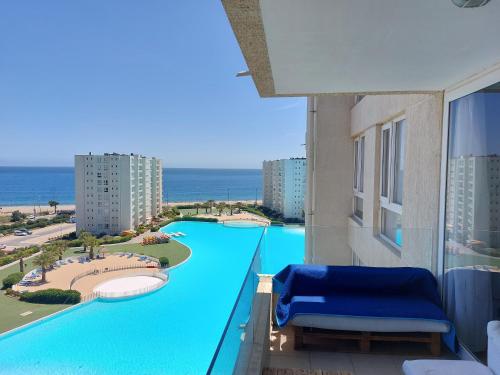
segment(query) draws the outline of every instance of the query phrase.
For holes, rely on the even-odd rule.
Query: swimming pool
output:
[[[305,238],[305,228],[302,226],[271,226],[267,228],[267,232],[263,242],[262,257],[262,268],[261,273],[268,274],[276,274],[289,264],[300,264],[304,263]]]
[[[234,228],[212,223],[175,222],[162,230],[170,232],[184,232],[188,236],[177,239],[192,249],[192,256],[186,263],[170,272],[170,282],[158,291],[138,298],[112,302],[96,301],[79,306],[4,336],[0,340],[0,374],[201,374],[206,372],[228,319],[264,228]],[[262,263],[266,263],[266,255],[276,250],[269,247],[272,242],[267,241]],[[270,231],[275,235],[281,231]]]

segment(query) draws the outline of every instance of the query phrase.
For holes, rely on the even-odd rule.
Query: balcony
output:
[[[428,359],[457,359],[456,355],[441,344],[441,354],[437,357],[431,355],[429,344],[421,342],[393,342],[373,341],[368,353],[360,351],[360,341],[332,339],[331,337],[308,337],[300,351],[295,349],[295,336],[293,326],[279,328],[273,324],[273,313],[277,294],[273,295],[271,275],[259,275],[260,265],[256,260],[261,249],[257,248],[255,256],[239,295],[212,363],[209,373],[286,374],[331,374],[362,375],[367,374],[394,375],[402,373],[402,365],[405,360]],[[409,229],[395,228],[400,245],[399,256],[387,245],[379,240],[376,228],[363,227],[355,222],[343,227],[307,227],[306,230],[320,246],[327,246],[333,251],[337,251],[335,245],[342,242],[348,244],[354,250],[364,246],[371,240],[376,241],[379,247],[375,251],[387,251],[385,262],[390,258],[399,259],[399,263],[391,266],[416,266],[431,269],[435,268],[433,261],[435,233],[429,229]],[[316,254],[310,254],[312,259],[325,259],[319,247]],[[352,262],[360,262],[356,255]]]
[[[253,300],[252,314],[248,323],[238,323],[234,315],[228,325],[235,330],[240,330],[240,350],[234,363],[234,373],[261,374],[267,375],[282,374],[326,374],[359,375],[401,375],[401,366],[405,360],[426,359],[434,359],[425,348],[418,344],[408,344],[404,345],[391,343],[387,345],[379,345],[369,354],[354,352],[358,349],[349,346],[338,348],[332,347],[330,340],[312,342],[304,349],[294,350],[294,334],[291,328],[279,329],[273,328],[269,317],[271,301],[271,278],[267,276],[261,276]],[[232,373],[218,371],[217,363],[225,362],[227,371],[229,365],[227,356],[231,351],[234,358],[234,347],[230,348],[228,344],[231,340],[225,337],[221,341],[220,350],[214,358],[214,365],[209,373]],[[249,302],[248,296],[239,300],[235,307],[235,311],[242,310],[243,304],[248,310]],[[444,350],[439,359],[456,359],[455,355]],[[250,288],[247,284],[246,289]],[[234,345],[234,336],[232,341]]]

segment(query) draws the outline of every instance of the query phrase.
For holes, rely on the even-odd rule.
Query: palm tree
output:
[[[53,242],[52,246],[53,244],[52,250],[59,260],[62,260],[63,255],[67,249],[68,248],[68,244],[67,241],[63,240],[59,240],[54,242]]]
[[[222,214],[222,213],[226,207],[226,204],[222,202],[219,202],[216,207],[217,211],[218,209],[219,215],[220,217]]]
[[[235,205],[238,210],[238,214],[239,212],[240,214],[243,207],[244,206],[242,202],[236,202]]]
[[[200,214],[199,213],[199,208],[202,206],[198,203],[196,203],[195,202],[194,207],[196,210],[196,215]]]
[[[24,273],[24,260],[22,256],[19,259],[20,272],[23,273]]]
[[[42,253],[36,257],[34,259],[33,264],[40,267],[42,271],[42,283],[46,283],[46,272],[49,267],[53,264],[55,260],[55,256],[53,252],[49,248],[45,247],[42,251]]]
[[[48,204],[50,207],[54,207],[54,213],[57,213],[57,207],[59,204],[60,203],[54,200],[49,200]]]
[[[90,248],[89,253],[89,257],[90,259],[94,259],[94,248],[98,249],[100,244],[97,238],[93,236],[90,236],[89,239],[88,245]]]
[[[92,237],[91,233],[82,230],[80,233],[78,238],[82,241],[82,244],[84,252],[86,252],[89,245],[90,237]]]
[[[207,202],[208,206],[210,209],[210,213],[212,213],[212,209],[215,204],[215,201],[213,200],[208,200]]]

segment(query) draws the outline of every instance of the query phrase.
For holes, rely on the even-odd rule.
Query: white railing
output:
[[[93,275],[97,275],[105,273],[130,269],[154,268],[159,268],[159,264],[154,261],[152,265],[144,264],[134,264],[121,266],[111,267],[98,268],[89,270],[84,272],[77,275],[71,280],[69,289],[72,289],[73,285],[79,280],[87,276]]]

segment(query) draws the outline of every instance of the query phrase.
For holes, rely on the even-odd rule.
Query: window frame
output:
[[[360,198],[364,205],[364,186],[365,178],[364,180],[365,163],[366,135],[363,133],[353,139],[354,142],[353,153],[354,170],[353,177],[353,190],[352,211],[352,215],[357,219],[362,221],[363,217],[359,217],[356,213],[356,198]],[[364,217],[364,207],[363,208],[363,215]]]
[[[398,203],[394,201],[394,196],[396,180],[395,181],[396,171],[396,126],[401,123],[407,126],[406,117],[402,115],[387,122],[381,126],[380,141],[380,167],[379,190],[379,199],[380,203],[379,214],[379,236],[396,248],[401,250],[401,246],[389,237],[384,234],[383,219],[383,211],[384,209],[402,217],[403,209],[403,203]],[[385,170],[384,165],[384,131],[388,130],[389,132],[387,163],[387,176],[384,175],[383,171]],[[384,177],[387,177],[387,196],[382,195],[383,189]],[[405,143],[406,137],[400,140]],[[406,153],[406,148],[403,147],[403,149]],[[403,159],[407,156],[403,155]],[[403,186],[403,194],[404,192],[404,184]]]

